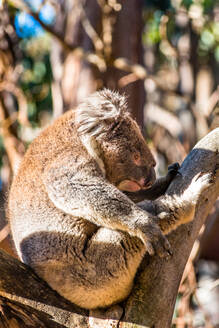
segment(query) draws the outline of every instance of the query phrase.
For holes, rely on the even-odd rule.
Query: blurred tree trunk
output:
[[[74,52],[64,53],[57,43],[57,41],[53,41],[51,58],[53,73],[55,79],[53,87],[53,102],[55,106],[55,116],[57,116],[63,111],[75,106],[89,94],[100,88],[106,87],[126,92],[129,97],[128,102],[130,109],[140,125],[143,125],[143,107],[145,99],[143,81],[134,79],[132,83],[125,82],[120,79],[126,75],[130,75],[112,66],[114,59],[122,57],[127,59],[134,64],[142,64],[143,59],[142,36],[142,8],[143,2],[129,0],[122,2],[122,6],[118,3],[115,11],[103,1],[90,0],[85,2],[77,1],[68,1],[64,2],[64,7],[57,18],[57,24],[60,28],[65,30],[65,40],[69,43],[75,46],[80,47],[85,51],[98,53],[103,55],[107,66],[106,70],[101,72],[92,64],[86,62],[78,57]],[[90,23],[97,34],[103,42],[103,44],[93,37],[89,26],[87,27],[87,21]],[[63,104],[60,100],[60,93],[63,98]]]

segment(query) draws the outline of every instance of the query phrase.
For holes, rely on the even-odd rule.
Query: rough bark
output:
[[[167,192],[170,195],[179,194],[186,189],[195,175],[199,172],[214,172],[215,177],[210,187],[201,195],[193,222],[182,226],[168,236],[170,242],[174,251],[172,257],[167,261],[156,256],[152,257],[146,256],[137,275],[134,287],[130,296],[124,303],[106,310],[99,310],[90,312],[80,309],[66,301],[51,289],[47,284],[37,277],[30,268],[1,251],[0,256],[0,327],[78,327],[103,328],[116,327],[125,328],[148,327],[165,328],[170,326],[178,288],[186,262],[199,231],[212,206],[219,194],[219,128],[217,128],[200,141],[190,153],[182,164],[181,170],[182,176],[175,179],[170,186]]]

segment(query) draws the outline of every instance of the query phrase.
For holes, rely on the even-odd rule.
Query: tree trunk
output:
[[[194,242],[203,223],[212,206],[219,194],[219,127],[210,133],[197,144],[184,161],[181,168],[182,177],[176,178],[171,184],[167,192],[170,196],[179,195],[188,187],[193,177],[200,172],[212,172],[214,178],[211,185],[201,196],[198,204],[193,222],[182,226],[168,236],[173,250],[173,256],[168,261],[155,256],[145,256],[136,278],[135,284],[131,293],[127,300],[121,304],[105,310],[86,311],[77,307],[65,300],[55,292],[33,272],[30,268],[1,251],[0,252],[0,327],[56,327],[104,328],[115,327],[125,328],[148,327],[165,328],[170,326],[178,288],[185,266]]]
[[[70,44],[80,47],[86,52],[94,53],[99,55],[106,61],[106,67],[104,71],[98,70],[96,66],[81,59],[73,52],[63,53],[63,49],[56,45],[58,41],[54,40],[51,52],[51,61],[54,78],[53,92],[53,100],[55,108],[55,116],[60,113],[62,106],[64,111],[75,106],[90,94],[98,89],[105,87],[127,93],[128,97],[128,104],[133,116],[142,127],[143,123],[143,108],[145,100],[144,82],[134,77],[131,83],[126,82],[120,83],[122,77],[130,74],[117,68],[113,67],[114,60],[120,58],[124,58],[133,64],[143,64],[142,29],[143,28],[142,15],[142,8],[143,4],[142,0],[136,1],[129,0],[123,1],[120,10],[114,10],[103,1],[90,0],[83,3],[83,8],[81,0],[74,1],[66,1],[65,4],[67,13],[66,17],[60,13],[61,26],[63,26],[63,20],[67,21],[65,29],[65,34],[64,39]],[[84,22],[84,16],[99,37],[100,44],[102,41],[102,48],[97,43],[90,30]],[[60,104],[59,95],[60,91],[63,98],[63,104]]]

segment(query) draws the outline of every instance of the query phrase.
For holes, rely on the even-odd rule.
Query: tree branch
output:
[[[12,317],[14,322],[14,327],[24,328],[29,327],[43,328],[46,327],[56,328],[61,327],[86,327],[87,317],[88,311],[80,309],[75,306],[60,296],[54,291],[42,280],[33,272],[31,268],[23,264],[19,261],[13,258],[4,252],[0,250],[0,327],[11,327]]]
[[[182,176],[175,179],[170,186],[167,192],[170,196],[179,195],[187,188],[195,175],[200,172],[211,172],[216,175],[211,185],[200,197],[193,222],[182,226],[168,236],[173,249],[173,256],[167,261],[156,256],[152,257],[146,256],[137,275],[134,287],[130,296],[121,306],[115,306],[107,310],[90,311],[90,318],[87,311],[78,308],[64,299],[51,289],[47,284],[37,277],[31,269],[25,265],[0,251],[0,326],[9,327],[12,323],[17,327],[55,327],[105,328],[114,327],[127,328],[146,327],[165,328],[170,327],[178,288],[183,272],[186,263],[197,235],[214,202],[219,195],[219,170],[215,171],[219,166],[219,129],[218,127],[199,142],[186,158],[181,167]],[[152,206],[152,202],[146,202],[144,206]]]

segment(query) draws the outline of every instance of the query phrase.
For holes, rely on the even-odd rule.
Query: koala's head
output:
[[[103,91],[97,92],[90,96],[85,103],[80,105],[76,113],[76,120],[78,132],[81,137],[86,148],[92,148],[89,152],[94,157],[105,172],[106,178],[119,189],[123,191],[135,192],[141,189],[147,189],[155,182],[155,174],[154,167],[156,163],[146,143],[136,122],[131,117],[127,109],[126,98],[116,92],[105,89]]]

